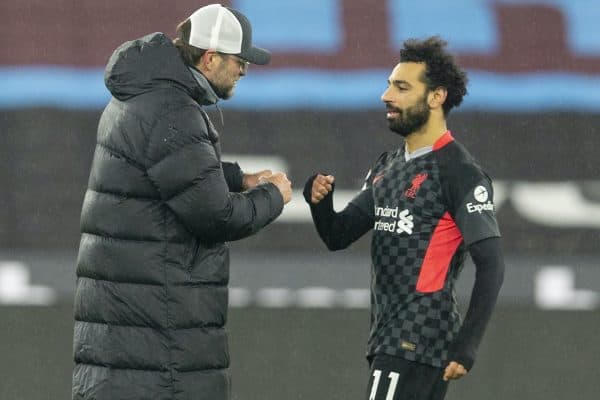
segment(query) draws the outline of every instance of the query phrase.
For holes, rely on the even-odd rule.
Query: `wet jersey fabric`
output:
[[[487,238],[500,236],[494,210],[491,180],[462,146],[448,132],[434,144],[431,152],[406,161],[404,149],[382,155],[373,167],[360,194],[350,204],[372,218],[371,328],[368,343],[368,355],[385,354],[440,367],[447,361],[451,344],[458,334],[461,323],[454,292],[454,287],[465,260],[467,246]]]

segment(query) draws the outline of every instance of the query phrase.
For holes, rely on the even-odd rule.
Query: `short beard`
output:
[[[229,99],[233,96],[233,92],[232,88],[226,88],[219,86],[211,84],[212,87],[215,93],[220,99],[225,100]]]
[[[224,83],[230,81],[228,74],[226,65],[224,60],[211,80],[209,80],[211,86],[216,95],[221,99],[226,100],[233,96],[233,85],[226,86]]]
[[[426,96],[424,96],[422,100],[418,102],[415,106],[410,107],[403,110],[395,109],[393,110],[399,112],[399,116],[394,119],[388,121],[390,130],[400,135],[405,138],[411,134],[421,129],[427,122],[430,116],[430,109],[426,101]]]

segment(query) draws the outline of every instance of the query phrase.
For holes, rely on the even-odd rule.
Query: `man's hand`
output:
[[[242,189],[245,190],[251,189],[258,185],[260,177],[269,177],[272,175],[272,171],[268,169],[267,170],[263,170],[252,174],[244,174],[242,184]]]
[[[452,360],[446,368],[444,373],[443,380],[446,381],[451,380],[455,380],[460,378],[467,374],[468,371],[464,368],[464,366]]]
[[[269,176],[262,176],[258,179],[258,183],[265,183],[269,182],[274,184],[279,190],[283,196],[284,204],[286,204],[291,200],[292,196],[291,182],[290,182],[285,174],[281,172],[279,172]]]
[[[311,203],[317,204],[328,194],[333,191],[333,184],[335,180],[335,177],[331,175],[324,175],[318,174],[313,181],[311,192]]]

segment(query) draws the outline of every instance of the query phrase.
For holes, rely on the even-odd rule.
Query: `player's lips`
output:
[[[396,109],[388,108],[387,109],[386,118],[388,119],[392,119],[397,117],[400,115],[400,111]]]

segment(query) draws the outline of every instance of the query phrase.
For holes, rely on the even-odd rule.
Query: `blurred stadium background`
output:
[[[210,109],[228,157],[249,170],[268,167],[287,171],[297,190],[294,201],[279,221],[252,239],[232,244],[230,329],[234,399],[362,399],[368,371],[363,357],[368,323],[369,237],[340,253],[328,253],[318,239],[299,193],[307,176],[320,169],[337,175],[337,203],[340,207],[360,188],[364,174],[381,151],[398,146],[398,138],[388,132],[379,98],[404,38],[441,34],[471,74],[470,95],[449,121],[453,134],[471,150],[496,181],[496,202],[507,260],[506,278],[497,311],[480,349],[479,359],[469,377],[452,384],[448,399],[596,399],[600,390],[598,376],[600,312],[600,182],[597,152],[600,148],[600,3],[594,0],[496,0],[416,1],[313,0],[286,2],[275,0],[234,0],[222,2],[244,11],[254,24],[254,42],[273,51],[273,63],[267,67],[252,67],[231,101],[220,103],[224,116]],[[79,237],[78,220],[94,146],[96,123],[109,95],[103,85],[103,65],[119,43],[159,30],[173,36],[175,24],[207,1],[103,1],[0,1],[0,296],[0,400],[70,399],[72,308],[75,261]],[[465,310],[474,269],[468,264],[458,293]]]

